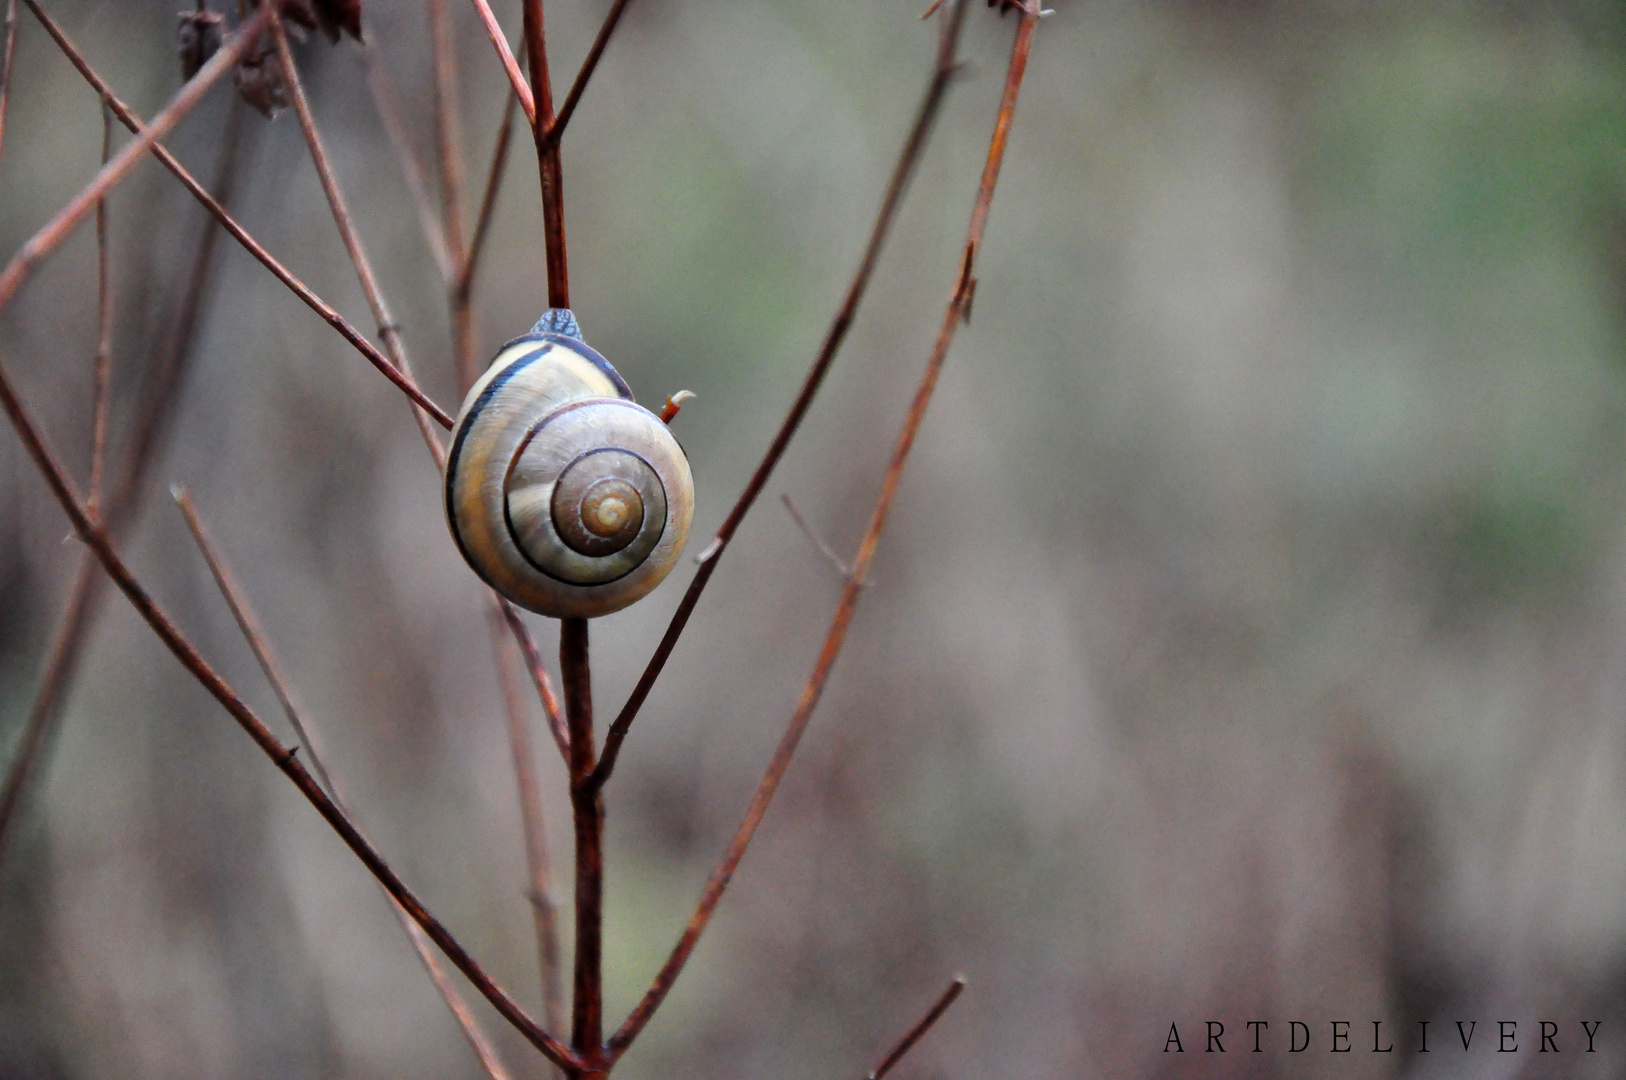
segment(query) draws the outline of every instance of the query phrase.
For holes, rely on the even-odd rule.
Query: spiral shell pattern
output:
[[[447,516],[455,542],[475,572],[499,593],[528,610],[555,617],[594,617],[620,610],[645,595],[667,575],[681,552],[694,513],[692,479],[685,453],[660,419],[633,401],[630,389],[605,359],[574,336],[535,331],[505,345],[465,399],[453,431],[445,484]]]

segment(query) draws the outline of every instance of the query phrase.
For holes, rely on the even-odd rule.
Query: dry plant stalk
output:
[[[357,826],[240,588],[183,492],[176,495],[204,559],[300,742],[285,746],[191,644],[123,562],[113,542],[119,520],[134,497],[152,439],[139,437],[124,481],[104,506],[102,493],[112,353],[106,197],[150,151],[234,238],[407,396],[426,445],[442,470],[447,455],[433,424],[451,427],[451,417],[418,389],[396,324],[330,163],[282,20],[360,35],[356,0],[266,0],[255,7],[153,120],[145,124],[128,109],[35,0],[23,1],[101,97],[107,125],[115,117],[136,135],[114,156],[105,130],[102,172],[0,270],[0,309],[13,299],[31,271],[94,210],[98,237],[98,339],[92,407],[94,439],[89,494],[83,498],[18,397],[0,361],[0,405],[87,549],[16,763],[0,798],[2,844],[45,724],[81,641],[97,563],[179,661],[220,703],[333,828],[382,886],[433,982],[491,1080],[505,1080],[507,1071],[429,944],[433,944],[511,1025],[572,1080],[607,1077],[667,997],[715,912],[793,758],[846,638],[905,466],[958,327],[970,317],[976,263],[1040,12],[1036,0],[1003,0],[1019,16],[999,109],[950,296],[856,553],[849,561],[825,549],[846,580],[824,643],[769,765],[682,935],[641,1001],[607,1040],[604,1036],[602,961],[604,790],[631,729],[723,554],[789,446],[847,337],[954,74],[969,0],[940,4],[938,46],[927,88],[898,157],[858,267],[799,391],[761,461],[709,545],[652,658],[596,751],[588,626],[584,618],[561,619],[561,695],[555,693],[535,643],[511,603],[492,594],[489,623],[516,774],[542,976],[545,1023],[538,1023],[478,964],[397,875]],[[433,205],[382,68],[361,54],[385,133],[394,146],[446,288],[462,384],[473,381],[473,284],[509,148],[516,107],[530,125],[539,168],[549,308],[569,308],[561,138],[628,4],[614,0],[557,115],[554,110],[542,0],[523,0],[523,69],[486,0],[472,0],[512,87],[472,234],[466,234],[456,57],[446,0],[426,0],[433,47],[439,209]],[[211,195],[160,142],[226,72],[253,63],[260,103],[287,98],[295,111],[338,230],[384,344],[382,353],[248,234],[224,207],[226,182]],[[575,840],[575,935],[568,1044],[556,1035],[563,1023],[558,941],[534,756],[513,664],[523,660],[567,770]],[[869,1075],[886,1075],[950,1007],[966,985],[958,976]],[[172,355],[185,359],[212,251],[211,229],[201,247]],[[0,146],[15,42],[15,0],[8,0],[0,81]],[[140,430],[156,431],[168,409],[161,397]],[[683,399],[675,394],[662,417],[669,420]]]

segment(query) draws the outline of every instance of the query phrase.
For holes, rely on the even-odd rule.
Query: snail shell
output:
[[[534,331],[506,344],[467,395],[454,427],[445,480],[446,509],[452,535],[468,563],[492,588],[521,607],[552,617],[593,617],[617,611],[642,598],[665,578],[682,550],[694,512],[692,479],[686,455],[663,421],[633,401],[630,389],[606,359],[579,339],[573,317],[550,310]]]

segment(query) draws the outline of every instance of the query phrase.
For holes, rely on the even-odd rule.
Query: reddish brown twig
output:
[[[30,780],[44,754],[53,729],[62,693],[76,668],[84,638],[104,585],[93,553],[83,552],[26,721],[0,792],[0,853],[4,846]],[[172,329],[157,359],[158,371],[139,411],[123,474],[107,500],[101,520],[110,534],[117,535],[143,483],[178,396],[177,390],[193,344],[219,233],[210,222],[203,233]],[[235,184],[237,152],[241,130],[235,111],[222,146],[215,188],[225,199]]]
[[[891,1070],[942,1017],[966,988],[966,978],[957,975],[924,1016],[911,1028],[868,1076],[868,1080],[882,1080]]]
[[[534,640],[512,604],[498,596],[499,607],[521,652],[544,709],[550,731],[567,767],[570,761],[569,736],[562,713],[561,706]]]
[[[184,86],[159,114],[128,143],[57,215],[24,244],[0,274],[0,310],[7,306],[34,266],[58,246],[90,213],[101,199],[127,177],[142,157],[187,114],[216,82],[227,73],[268,24],[269,7],[254,14]],[[37,0],[27,0],[38,15]]]
[[[530,125],[534,128],[537,122],[537,108],[531,87],[527,84],[525,76],[487,0],[471,0],[492,43],[513,89],[514,94]]]
[[[493,1006],[548,1058],[567,1070],[579,1065],[577,1057],[539,1026],[508,994],[497,985],[381,857],[316,780],[196,650],[130,572],[113,547],[104,530],[90,519],[60,464],[21,405],[4,370],[0,364],[0,405],[82,541],[94,552],[106,572],[181,664],[220,702],[257,745],[296,786],[364,864]]]
[[[611,7],[581,67],[556,116],[549,126],[546,137],[550,146],[558,144],[594,72],[629,0],[613,0]]]
[[[469,303],[477,268],[493,218],[511,144],[517,99],[511,93],[507,99],[498,132],[474,231],[463,263],[452,286],[455,299],[465,304]]]
[[[434,61],[433,98],[443,221],[451,263],[460,271],[466,260],[465,234],[463,221],[464,169],[457,82],[455,42],[449,24],[446,0],[429,0],[428,9]],[[450,312],[454,343],[453,352],[461,390],[466,390],[477,377],[472,307],[467,294],[452,287],[450,291]]]
[[[392,382],[442,426],[450,429],[453,421],[360,332],[288,270],[247,232],[161,144],[151,140],[143,149],[149,149],[237,241]],[[36,0],[23,0],[57,44],[125,126],[138,135],[108,167],[116,166],[131,146],[139,146],[152,133],[110,89]],[[262,8],[244,28],[264,26],[270,7]],[[204,75],[205,67],[189,86]],[[0,292],[0,305],[7,298]],[[222,48],[215,59],[226,53]],[[240,40],[241,32],[232,41]]]
[[[96,517],[100,514],[110,408],[111,352],[112,321],[111,270],[109,255],[109,232],[105,198],[97,200],[96,209],[98,344],[93,361],[92,448],[87,500],[87,509]],[[112,116],[104,105],[102,110],[103,130],[101,160],[104,167],[111,155]]]
[[[359,281],[393,366],[409,380],[413,379],[410,361],[396,321],[384,296],[326,152],[280,17],[273,14],[272,25],[279,58],[301,128],[337,229]],[[440,470],[444,470],[446,452],[425,411],[415,404],[413,410],[421,435]]]
[[[572,1016],[572,1048],[582,1063],[581,1080],[594,1080],[607,1074],[608,1066],[602,1042],[602,994],[603,794],[589,783],[595,763],[587,619],[569,617],[561,620],[560,660],[570,752],[569,768],[575,839],[575,949]]]
[[[313,771],[331,798],[347,814],[354,816],[329,768],[315,732],[305,721],[293,698],[290,685],[269,646],[268,641],[241,588],[209,536],[188,493],[178,488],[171,488],[197,546],[221,594],[296,735],[305,748]],[[451,982],[450,977],[420,929],[387,891],[385,897],[430,977],[490,1080],[509,1080],[507,1072],[490,1041]]]
[[[532,128],[539,166],[548,288],[548,308],[570,308],[562,194],[562,168],[558,144],[547,137],[554,118],[547,54],[542,0],[524,0],[523,9],[524,40],[535,107]]]
[[[964,4],[957,4],[942,24],[933,73],[895,166],[855,275],[797,396],[763,458],[708,547],[699,556],[700,565],[646,668],[608,731],[594,783],[603,784],[613,770],[624,739],[682,633],[723,552],[761,492],[808,411],[855,318],[911,178],[924,151],[930,131],[958,65],[956,49],[964,17]]]
[[[528,892],[538,944],[539,970],[544,1006],[544,1021],[551,1030],[562,1030],[563,1016],[559,976],[560,960],[555,906],[552,897],[550,862],[547,851],[543,804],[528,721],[513,666],[512,636],[499,600],[493,599],[489,619],[492,649],[502,696],[516,778],[528,875]]]
[[[966,258],[956,279],[939,332],[894,449],[875,504],[821,651],[788,725],[745,814],[722,859],[708,881],[693,917],[645,996],[609,1042],[613,1061],[630,1045],[664,999],[697,944],[777,790],[817,704],[842,647],[871,566],[904,467],[934,391],[944,361],[963,316],[972,281],[970,273],[984,230],[1039,15],[1024,10],[1016,34],[1001,104],[967,234]]]
[[[444,231],[435,208],[429,196],[423,170],[411,145],[397,95],[388,74],[387,65],[375,61],[373,45],[359,44],[358,51],[368,88],[386,135],[396,155],[432,256],[444,280],[451,281],[458,270],[451,260]]]

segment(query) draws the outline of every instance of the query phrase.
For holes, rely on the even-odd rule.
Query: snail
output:
[[[693,515],[693,482],[685,453],[663,420],[635,402],[627,384],[604,357],[584,343],[574,316],[566,309],[550,309],[530,332],[504,345],[466,396],[454,426],[445,475],[446,512],[454,541],[473,570],[498,593],[527,610],[554,617],[596,617],[623,609],[655,588],[678,561]]]

